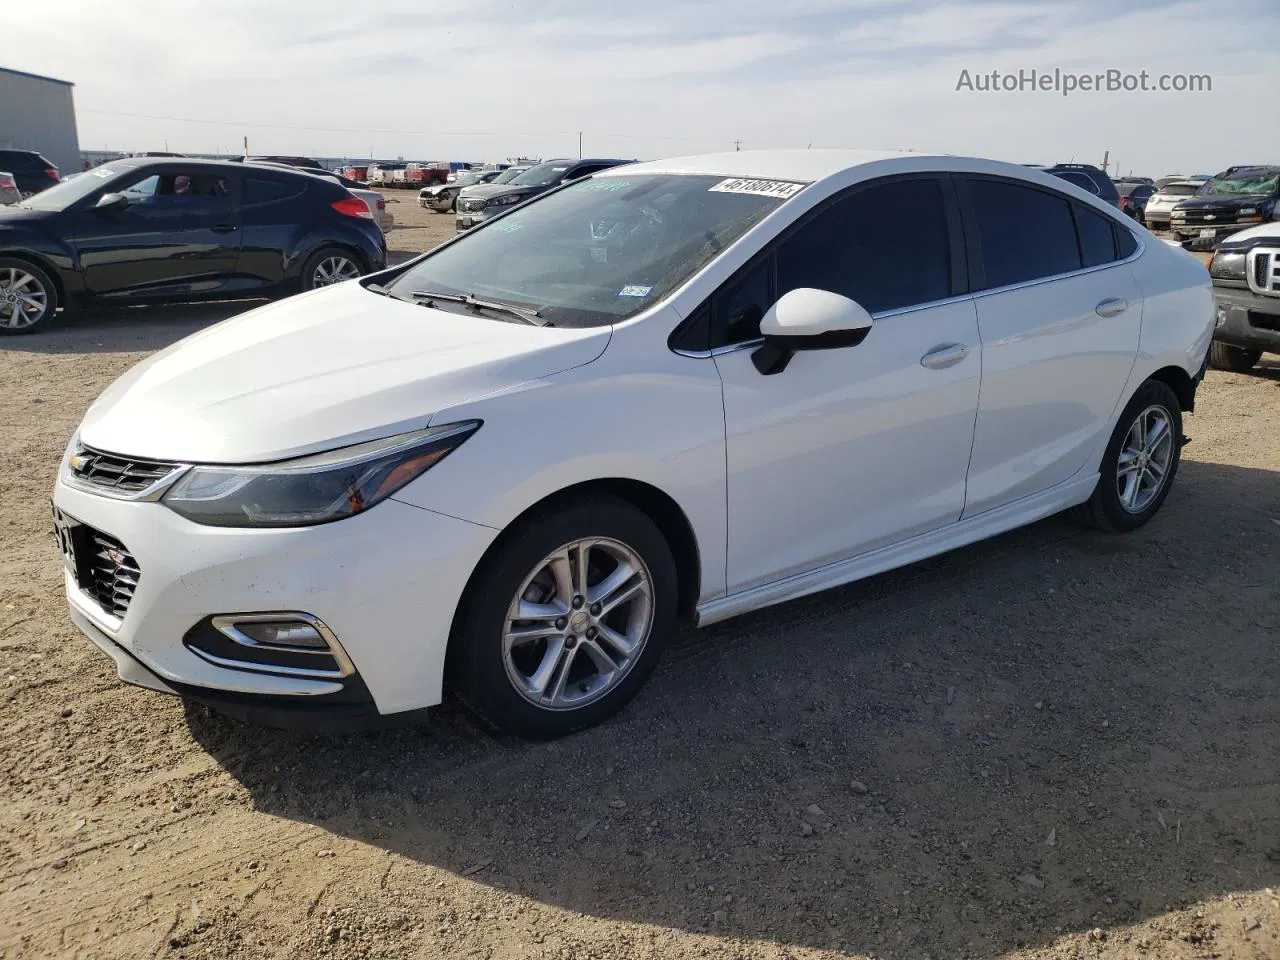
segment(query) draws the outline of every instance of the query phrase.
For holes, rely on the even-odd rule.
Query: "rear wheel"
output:
[[[1211,344],[1210,357],[1210,363],[1215,369],[1237,372],[1245,372],[1252,368],[1261,357],[1263,351],[1240,348],[1215,341]]]
[[[310,290],[357,278],[362,274],[361,265],[355,256],[342,248],[330,247],[319,250],[310,257],[304,266],[302,274],[303,290]]]
[[[40,268],[26,261],[13,258],[0,258],[0,334],[24,334],[33,332],[53,316],[57,308],[57,291],[49,275]]]
[[[1098,483],[1089,501],[1075,509],[1077,518],[1092,526],[1112,532],[1126,532],[1142,526],[1157,512],[1167,496],[1178,468],[1182,441],[1182,422],[1180,405],[1172,389],[1161,381],[1149,380],[1138,389],[1120,417],[1102,458]]]
[[[529,519],[480,569],[454,638],[461,689],[467,702],[497,727],[523,737],[544,740],[600,723],[628,703],[652,673],[675,622],[676,570],[670,549],[656,525],[636,507],[610,497],[597,497]]]

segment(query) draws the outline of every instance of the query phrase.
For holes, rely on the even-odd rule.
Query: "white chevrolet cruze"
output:
[[[451,686],[492,723],[520,735],[549,738],[602,720],[629,700],[650,675],[680,617],[702,625],[880,572],[1070,509],[1105,531],[1131,531],[1154,516],[1169,492],[1214,326],[1209,274],[1193,256],[1162,243],[1096,198],[1038,170],[985,160],[858,152],[784,151],[705,156],[617,167],[523,205],[402,267],[256,309],[191,336],[134,367],[95,401],[67,450],[53,496],[73,621],[115,661],[122,679],[269,722],[335,726],[417,718]]]

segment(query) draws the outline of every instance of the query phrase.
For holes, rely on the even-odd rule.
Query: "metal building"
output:
[[[77,133],[72,83],[0,67],[0,149],[17,149],[37,151],[55,164],[64,175],[82,169]]]

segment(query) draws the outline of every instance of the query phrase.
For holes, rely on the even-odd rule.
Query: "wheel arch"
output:
[[[1183,412],[1194,412],[1196,390],[1197,386],[1196,381],[1182,368],[1178,366],[1167,366],[1157,370],[1148,376],[1146,380],[1156,380],[1164,383],[1172,389]]]
[[[14,250],[0,249],[0,258],[20,260],[35,266],[49,276],[54,285],[59,307],[66,309],[69,305],[69,299],[67,290],[60,272],[48,259],[24,249]]]
[[[677,612],[681,619],[692,621],[701,589],[701,562],[696,535],[686,513],[672,497],[652,484],[628,478],[601,478],[582,482],[559,490],[533,503],[510,522],[487,548],[472,572],[455,608],[446,651],[445,687],[453,686],[456,667],[456,638],[462,617],[484,569],[492,557],[514,537],[529,517],[594,494],[616,498],[638,509],[656,524],[671,549],[677,572]]]

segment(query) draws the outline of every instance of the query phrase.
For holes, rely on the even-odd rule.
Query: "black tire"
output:
[[[454,195],[451,200],[449,212],[452,214],[456,214],[457,210],[457,195]]]
[[[56,312],[58,305],[57,288],[49,274],[40,267],[29,261],[17,258],[0,257],[0,335],[20,335],[33,333],[46,326]],[[17,301],[8,299],[21,293],[29,298],[34,293],[44,300],[44,309],[38,314],[24,313],[19,322],[17,315]],[[10,290],[10,283],[22,285]]]
[[[1110,532],[1128,532],[1141,527],[1160,509],[1175,480],[1183,441],[1181,408],[1176,395],[1166,383],[1149,379],[1139,388],[1126,406],[1108,443],[1101,461],[1099,481],[1089,500],[1073,510],[1075,518],[1084,524]],[[1140,510],[1131,510],[1122,505],[1118,482],[1119,459],[1127,438],[1140,414],[1152,407],[1158,408],[1166,415],[1170,428],[1172,448],[1169,462],[1161,485],[1153,498]]]
[[[670,548],[661,531],[647,515],[623,500],[608,496],[595,496],[531,516],[507,533],[475,574],[452,637],[454,679],[465,702],[491,724],[504,731],[527,739],[551,739],[601,723],[628,703],[651,675],[673,630],[676,617],[677,572]],[[578,708],[554,710],[537,705],[516,689],[515,682],[508,676],[504,640],[509,608],[522,585],[550,554],[573,541],[596,537],[611,538],[637,554],[647,568],[652,586],[651,625],[641,651],[618,681],[600,697]]]
[[[1211,346],[1209,359],[1211,365],[1216,369],[1235,372],[1247,372],[1258,362],[1262,355],[1262,351],[1245,349],[1214,341]]]
[[[354,266],[357,276],[364,274],[366,270],[361,258],[349,250],[334,246],[328,246],[318,250],[309,257],[304,265],[301,275],[301,289],[307,291],[330,285],[320,274],[325,265],[336,260],[345,260]]]

